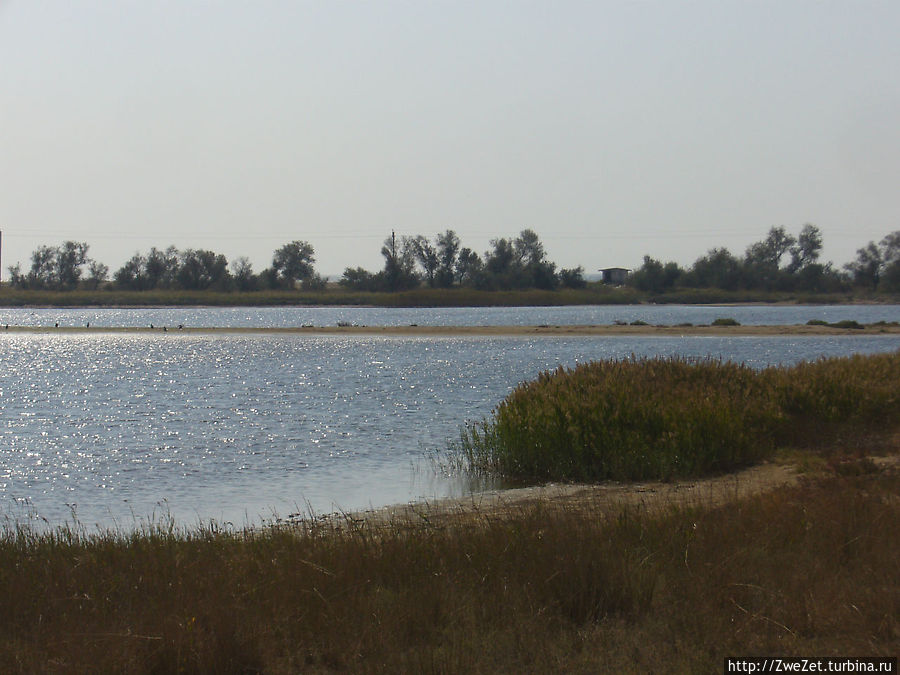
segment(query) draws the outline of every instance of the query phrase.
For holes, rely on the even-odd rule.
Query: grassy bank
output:
[[[896,536],[900,475],[863,459],[828,463],[825,475],[722,507],[697,503],[653,509],[534,503],[501,514],[490,512],[443,518],[424,512],[413,521],[309,523],[252,533],[228,534],[212,528],[184,534],[163,526],[135,534],[86,535],[70,529],[44,535],[13,529],[0,537],[0,660],[6,672],[266,673],[383,672],[484,673],[509,672],[719,672],[725,655],[896,655],[900,647],[900,540]]]
[[[322,291],[299,291],[277,290],[250,292],[185,291],[175,290],[132,291],[104,289],[95,291],[79,290],[62,292],[58,291],[24,290],[0,288],[0,306],[12,307],[29,306],[73,307],[78,306],[341,306],[356,305],[386,307],[560,306],[565,305],[624,304],[640,301],[640,296],[630,289],[618,289],[595,283],[586,289],[501,291],[480,291],[472,289],[419,289],[397,293],[349,291],[334,286]]]
[[[779,445],[818,443],[837,430],[848,435],[870,427],[895,428],[900,422],[900,352],[891,354],[824,359],[789,367],[771,367],[759,372],[745,365],[709,360],[651,358],[595,362],[549,372],[516,388],[494,411],[492,417],[467,429],[453,450],[466,470],[524,480],[592,481],[597,480],[669,479],[731,469],[769,457]]]
[[[645,293],[630,287],[614,287],[592,282],[584,289],[497,291],[481,291],[467,288],[439,289],[422,288],[397,293],[348,291],[333,284],[323,291],[275,290],[248,292],[186,291],[176,290],[127,291],[114,289],[59,291],[14,289],[7,286],[0,288],[0,306],[10,307],[33,306],[69,307],[86,306],[241,306],[356,305],[387,307],[454,307],[600,305],[645,303],[692,304],[721,304],[789,302],[813,304],[843,304],[857,302],[898,302],[898,296],[849,294],[799,294],[689,289],[660,294]]]

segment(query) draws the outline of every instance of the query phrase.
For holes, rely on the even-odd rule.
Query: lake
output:
[[[213,520],[240,526],[294,513],[350,511],[419,499],[461,495],[469,488],[457,478],[437,472],[429,456],[446,448],[466,422],[483,419],[513,387],[545,370],[590,360],[645,355],[713,356],[759,366],[835,355],[900,350],[900,336],[661,337],[405,337],[269,335],[181,335],[0,334],[0,497],[7,520],[53,526],[75,516],[87,526],[131,528],[167,512],[186,527]],[[144,310],[130,310],[129,320],[142,323],[150,323]],[[500,324],[504,310],[487,317],[489,324]],[[41,321],[58,315],[56,310],[39,310]],[[860,310],[846,316],[865,321]]]

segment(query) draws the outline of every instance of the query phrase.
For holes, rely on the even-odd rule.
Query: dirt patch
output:
[[[796,464],[768,462],[726,475],[676,482],[658,482],[583,484],[551,484],[533,487],[489,491],[458,499],[450,499],[399,505],[338,517],[352,523],[398,525],[445,524],[453,519],[486,516],[493,518],[518,515],[530,507],[576,509],[590,509],[592,513],[611,511],[619,512],[622,507],[637,507],[651,512],[678,506],[718,506],[774,490],[792,487],[804,476],[816,475],[800,469]],[[865,459],[879,470],[900,468],[900,454],[883,457],[872,457]]]

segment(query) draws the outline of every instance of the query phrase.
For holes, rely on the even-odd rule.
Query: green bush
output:
[[[846,329],[864,329],[863,325],[854,320],[843,320],[830,324],[832,327]]]
[[[465,429],[455,450],[471,471],[524,480],[564,480],[568,481],[658,479],[700,475],[756,462],[770,455],[780,445],[805,440],[797,436],[829,433],[838,425],[846,429],[897,426],[900,415],[900,352],[892,354],[825,359],[789,367],[771,367],[759,372],[745,365],[709,360],[648,358],[594,362],[541,374],[536,380],[519,386],[495,409],[491,418]]]
[[[718,318],[713,321],[711,325],[716,326],[738,326],[741,324],[733,318],[727,317],[729,318]]]

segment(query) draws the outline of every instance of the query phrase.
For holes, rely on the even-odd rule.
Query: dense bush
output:
[[[838,422],[846,429],[875,424],[889,426],[900,420],[900,353],[827,359],[787,367],[772,367],[758,371],[747,366],[713,360],[648,358],[595,362],[539,375],[537,380],[520,385],[495,410],[492,418],[465,429],[456,448],[469,470],[528,480],[668,479],[717,471],[755,462],[771,454],[778,445],[805,440],[801,436],[825,432]]]

